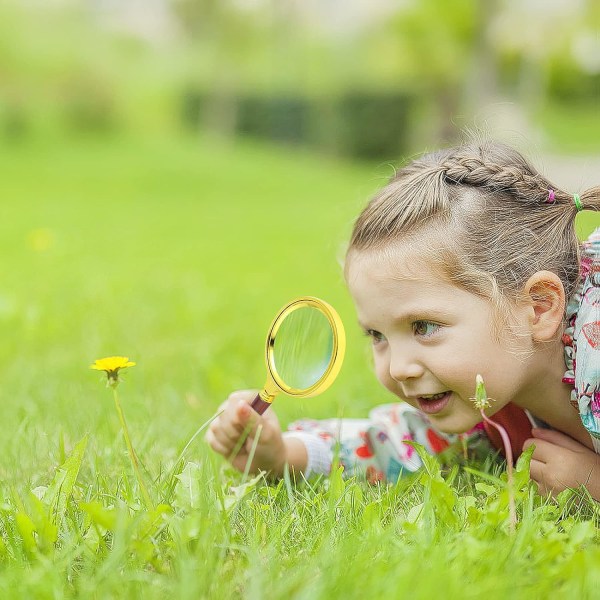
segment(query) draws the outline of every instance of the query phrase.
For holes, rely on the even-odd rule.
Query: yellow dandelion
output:
[[[98,359],[89,367],[92,369],[106,372],[108,380],[108,385],[115,386],[120,382],[118,377],[119,371],[136,365],[136,362],[130,361],[128,357],[115,356],[99,359]]]

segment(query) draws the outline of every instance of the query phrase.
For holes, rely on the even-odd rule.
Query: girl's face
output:
[[[414,251],[400,245],[386,249],[386,253],[352,251],[348,258],[347,275],[348,285],[356,306],[360,325],[371,339],[377,378],[392,393],[426,413],[435,427],[447,433],[465,432],[481,421],[481,417],[470,398],[474,396],[476,374],[483,376],[489,396],[494,400],[488,412],[493,414],[519,395],[532,382],[527,359],[532,350],[532,337],[527,335],[528,321],[525,310],[516,309],[515,318],[524,335],[504,340],[496,338],[493,331],[493,310],[489,302],[446,281]]]

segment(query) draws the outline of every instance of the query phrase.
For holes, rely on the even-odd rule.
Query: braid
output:
[[[439,167],[443,174],[445,182],[452,185],[464,185],[480,188],[492,192],[509,193],[516,201],[560,205],[567,208],[570,215],[576,214],[579,209],[573,199],[573,195],[558,188],[533,168],[521,155],[511,148],[498,144],[491,153],[487,148],[485,152],[481,146],[478,153],[472,146],[462,146],[457,148],[440,163]],[[580,198],[584,209],[599,210],[598,187],[583,192]],[[549,191],[552,191],[552,197],[549,202]]]
[[[503,165],[492,162],[487,162],[480,158],[468,157],[453,157],[442,164],[447,182],[485,188],[490,191],[502,191],[511,193],[523,199],[532,200],[547,195],[548,183],[540,174],[512,165]]]

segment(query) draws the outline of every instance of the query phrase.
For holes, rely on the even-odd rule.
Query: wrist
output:
[[[285,466],[287,464],[290,471],[298,474],[305,471],[308,463],[308,456],[306,447],[301,440],[293,437],[284,437],[284,457],[276,474],[278,477],[282,477],[284,472]]]

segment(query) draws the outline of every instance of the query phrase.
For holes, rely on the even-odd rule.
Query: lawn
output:
[[[280,598],[447,597],[473,598],[592,597],[600,584],[597,507],[579,492],[566,492],[557,503],[535,497],[522,464],[518,487],[519,528],[511,535],[507,523],[507,494],[498,462],[470,465],[484,474],[457,469],[441,474],[433,461],[423,475],[388,487],[344,480],[335,472],[330,479],[295,485],[289,477],[275,485],[230,472],[197,436],[181,461],[176,460],[190,438],[233,389],[259,387],[264,383],[263,337],[275,312],[292,297],[308,294],[323,297],[337,308],[346,326],[349,351],[340,377],[322,397],[305,400],[276,399],[276,410],[284,424],[303,416],[364,416],[370,407],[390,399],[371,374],[367,344],[357,326],[338,263],[354,217],[372,192],[392,174],[392,166],[347,163],[246,143],[230,146],[206,138],[98,138],[93,139],[28,141],[0,148],[3,199],[0,208],[0,351],[3,437],[1,444],[0,596],[4,598]],[[138,363],[124,374],[119,391],[133,443],[144,465],[153,507],[145,507],[128,456],[113,400],[101,374],[88,368],[96,358],[125,355]]]

